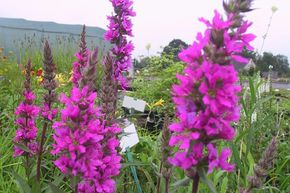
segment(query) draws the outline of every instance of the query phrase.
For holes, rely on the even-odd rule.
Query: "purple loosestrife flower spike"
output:
[[[168,116],[167,115],[164,119],[164,123],[162,131],[161,146],[161,154],[162,156],[161,160],[163,164],[162,174],[164,178],[169,179],[171,175],[171,170],[172,166],[168,161],[168,157],[170,157],[172,152],[172,147],[169,146],[169,141],[171,137],[171,132],[168,127],[170,124],[170,120]]]
[[[111,42],[114,46],[111,52],[115,55],[114,70],[114,76],[123,89],[124,88],[128,87],[128,83],[125,77],[126,74],[128,74],[128,69],[132,66],[131,55],[132,50],[133,52],[134,46],[130,40],[128,43],[127,36],[133,36],[132,31],[132,23],[130,18],[136,15],[132,8],[133,1],[129,0],[109,0],[112,4],[114,9],[115,15],[107,17],[110,22],[108,31],[105,34],[105,39]]]
[[[61,112],[61,120],[53,124],[53,128],[55,129],[55,133],[53,137],[55,141],[52,152],[53,155],[58,155],[58,159],[53,163],[65,174],[71,176],[78,176],[82,179],[78,183],[78,192],[84,192],[113,193],[115,190],[115,181],[111,178],[119,174],[121,157],[117,153],[116,149],[119,145],[119,141],[114,137],[122,130],[114,125],[109,127],[108,127],[100,120],[101,114],[99,108],[96,107],[94,103],[96,96],[96,92],[90,92],[88,86],[86,86],[82,88],[75,87],[71,90],[71,94],[70,98],[62,94],[60,100],[66,107]]]
[[[53,58],[50,46],[47,40],[46,42],[45,40],[44,51],[43,67],[44,71],[44,85],[43,83],[44,89],[48,91],[47,92],[44,96],[44,105],[42,111],[42,116],[46,119],[50,121],[52,121],[55,117],[57,113],[57,109],[52,109],[52,104],[56,101],[57,97],[55,91],[56,87],[57,89],[57,84],[55,80],[55,76],[56,66],[53,61]]]
[[[275,160],[277,156],[277,141],[276,137],[273,137],[266,149],[265,149],[261,158],[258,162],[254,167],[254,172],[253,176],[249,176],[248,180],[249,182],[249,187],[246,189],[242,189],[241,192],[244,193],[251,193],[254,188],[260,188],[263,184],[264,178],[267,177],[268,172],[272,167]]]
[[[98,48],[94,48],[96,49],[90,54],[90,58],[88,59],[87,66],[86,64],[82,71],[82,76],[80,80],[80,83],[81,87],[87,86],[89,87],[89,91],[91,92],[96,90],[96,71],[98,59]]]
[[[85,26],[84,24],[83,29],[81,34],[81,38],[79,48],[79,53],[78,51],[75,55],[77,59],[77,61],[73,63],[73,69],[72,80],[73,86],[78,87],[79,87],[79,85],[83,75],[82,74],[83,69],[84,69],[88,62],[89,50],[87,49],[86,40],[86,35]]]
[[[161,147],[161,151],[162,159],[161,157],[162,166],[161,173],[165,180],[165,193],[168,193],[169,191],[170,179],[172,172],[172,166],[168,161],[168,157],[170,157],[172,153],[172,147],[169,146],[169,141],[171,137],[171,132],[168,127],[170,124],[170,120],[168,116],[166,116],[164,120],[164,123],[162,132]]]
[[[36,175],[38,182],[40,179],[41,161],[43,152],[43,148],[46,132],[50,121],[51,122],[56,117],[58,110],[57,108],[52,108],[53,104],[56,100],[57,96],[56,97],[55,89],[57,88],[57,84],[55,80],[55,74],[56,66],[53,61],[53,58],[51,49],[49,44],[47,40],[46,39],[44,46],[44,57],[43,61],[44,77],[44,82],[43,87],[48,92],[44,94],[44,103],[41,112],[42,117],[45,119],[42,132],[41,133],[41,137],[39,146],[38,150],[39,150],[38,154],[37,165],[37,177]]]
[[[103,75],[101,94],[102,112],[104,116],[104,120],[106,120],[106,124],[108,125],[112,125],[114,123],[115,119],[115,115],[117,106],[116,107],[117,99],[117,84],[114,78],[113,73],[113,68],[114,60],[110,54],[107,54],[104,59],[103,64],[104,62],[104,77]]]
[[[15,144],[14,149],[14,155],[15,157],[20,156],[31,156],[37,153],[37,144],[36,140],[37,134],[37,130],[38,130],[35,124],[35,120],[39,113],[39,108],[33,104],[34,100],[35,100],[35,96],[31,89],[31,60],[29,59],[27,64],[25,68],[25,77],[24,88],[25,88],[23,93],[24,97],[24,99],[15,110],[15,114],[17,117],[15,123],[18,126],[14,140]],[[23,146],[30,150],[28,151],[30,152],[25,152],[20,146]]]
[[[169,142],[169,146],[178,146],[179,150],[169,160],[172,164],[180,167],[192,174],[191,177],[198,181],[198,175],[194,172],[196,168],[207,166],[209,174],[216,168],[220,168],[228,172],[234,170],[234,165],[227,163],[232,151],[228,148],[223,148],[219,154],[217,150],[216,146],[217,140],[232,140],[235,135],[235,131],[231,124],[238,121],[240,116],[240,107],[238,104],[238,94],[241,90],[241,87],[237,85],[238,77],[233,62],[245,63],[249,61],[241,55],[243,48],[254,49],[249,43],[256,37],[252,34],[245,33],[252,24],[247,21],[243,20],[241,13],[246,12],[246,8],[250,10],[251,1],[233,0],[228,1],[234,4],[234,8],[224,2],[228,16],[224,20],[219,12],[215,11],[212,21],[201,18],[200,21],[206,24],[207,28],[204,33],[198,33],[195,41],[191,46],[184,50],[179,55],[180,59],[186,63],[183,75],[178,74],[179,84],[173,86],[172,90],[173,100],[176,106],[176,114],[179,121],[175,123],[171,124],[170,128],[174,133]]]

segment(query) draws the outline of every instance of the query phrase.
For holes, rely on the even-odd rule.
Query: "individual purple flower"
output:
[[[132,65],[131,57],[131,53],[134,48],[132,42],[127,40],[127,36],[133,36],[132,31],[132,23],[130,18],[136,15],[132,8],[133,1],[129,0],[109,0],[112,4],[114,9],[115,15],[111,16],[108,16],[109,23],[108,28],[109,28],[104,37],[106,40],[111,42],[114,46],[112,52],[115,57],[114,70],[114,78],[118,81],[122,88],[128,87],[128,83],[125,76],[128,72],[128,70]]]
[[[248,59],[244,58],[241,54],[244,48],[253,49],[250,43],[255,37],[253,34],[246,33],[251,24],[247,21],[242,20],[235,12],[227,12],[227,19],[223,19],[220,13],[216,11],[213,20],[209,21],[202,18],[199,20],[206,24],[207,28],[204,34],[198,32],[197,39],[191,46],[184,50],[179,55],[180,59],[186,63],[183,75],[176,75],[180,82],[172,87],[173,100],[176,106],[176,115],[179,121],[170,125],[170,130],[174,132],[169,143],[170,146],[178,146],[178,152],[168,160],[174,165],[178,166],[190,172],[192,167],[198,167],[206,165],[210,174],[215,168],[220,168],[229,172],[233,170],[235,166],[228,163],[228,159],[231,154],[231,150],[227,148],[222,149],[219,156],[216,147],[217,140],[232,140],[235,135],[235,131],[231,124],[238,121],[240,117],[240,107],[238,104],[238,94],[242,88],[237,84],[238,76],[233,64],[235,62],[247,63]],[[235,2],[235,6],[239,9],[239,2]]]
[[[215,148],[213,144],[212,145],[211,143],[207,145],[208,155],[209,168],[208,172],[211,173],[212,173],[213,169],[219,167],[226,171],[230,172],[234,169],[234,165],[228,163],[228,159],[231,154],[231,150],[228,148],[223,149],[219,157],[218,158],[218,153],[216,148]]]
[[[34,94],[31,90],[30,84],[31,65],[31,61],[29,60],[26,66],[26,78],[24,84],[25,89],[23,93],[24,97],[24,99],[15,110],[15,114],[17,118],[14,123],[18,126],[14,140],[15,144],[14,149],[14,155],[15,157],[20,156],[31,156],[37,153],[37,144],[36,139],[38,130],[35,124],[35,120],[39,113],[40,109],[36,106],[33,103],[35,99],[35,95]],[[30,152],[25,152],[23,148],[20,147],[22,146],[26,147],[29,151]]]

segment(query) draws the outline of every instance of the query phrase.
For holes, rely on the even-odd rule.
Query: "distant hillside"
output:
[[[52,47],[56,50],[66,51],[71,50],[76,51],[79,43],[79,35],[82,29],[82,25],[74,25],[60,24],[52,22],[48,22],[30,21],[23,19],[0,18],[0,47],[4,47],[5,51],[12,51],[18,54],[24,52],[28,50],[32,51],[35,49],[40,50],[42,47],[44,39],[48,39]],[[102,50],[107,50],[110,45],[102,39],[105,32],[105,30],[101,28],[97,27],[86,27],[88,48],[92,49],[97,46]]]

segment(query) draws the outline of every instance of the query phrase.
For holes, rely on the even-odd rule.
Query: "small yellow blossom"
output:
[[[152,105],[153,107],[158,106],[164,106],[164,102],[166,102],[162,99],[161,99]]]
[[[56,75],[56,79],[59,85],[63,85],[62,86],[66,84],[67,82],[67,80],[65,76],[61,73],[57,74]]]
[[[36,76],[36,79],[39,84],[42,84],[44,80],[44,77],[42,76]]]

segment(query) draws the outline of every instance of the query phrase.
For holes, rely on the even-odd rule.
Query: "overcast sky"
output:
[[[151,48],[150,54],[155,54],[162,49],[159,48],[168,44],[173,38],[179,38],[191,44],[195,39],[196,33],[204,29],[204,25],[198,21],[198,17],[212,18],[214,9],[222,11],[222,0],[134,0],[134,9],[138,15],[133,19],[135,36],[133,39],[135,46],[134,56],[147,55],[146,46],[150,42]],[[112,14],[112,9],[109,0],[14,0],[0,0],[0,17],[19,18],[40,21],[53,21],[58,23],[71,24],[85,24],[91,26],[97,26],[106,29],[108,23],[106,16]],[[266,39],[263,51],[270,51],[276,54],[281,54],[286,55],[290,60],[290,0],[256,0],[254,6],[256,10],[248,14],[248,19],[254,22],[251,32],[255,33],[258,36],[254,43],[255,48],[260,51],[261,50],[263,35],[265,34],[271,13],[271,7],[275,6],[279,9],[274,15],[267,39]]]

